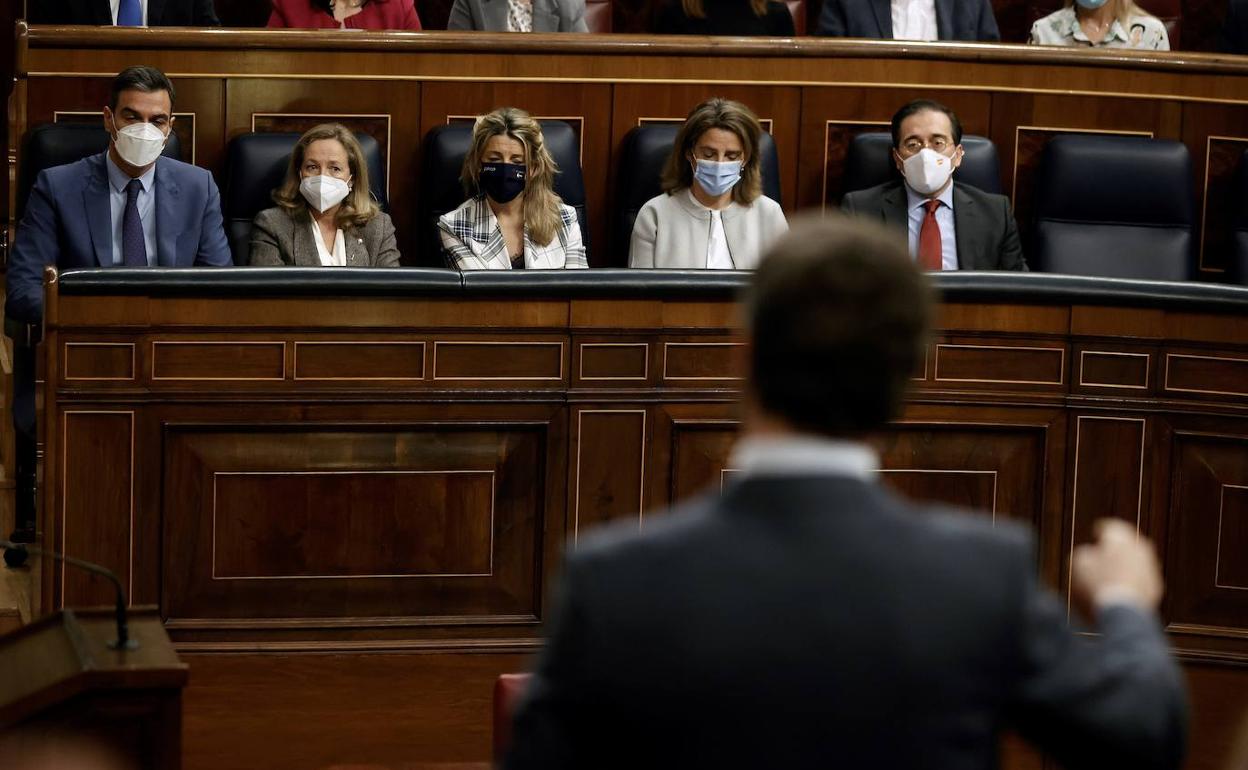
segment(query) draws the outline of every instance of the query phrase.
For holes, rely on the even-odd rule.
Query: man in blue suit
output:
[[[174,88],[162,71],[138,65],[124,70],[113,81],[110,102],[102,114],[111,139],[107,152],[40,172],[18,229],[7,272],[7,316],[26,321],[38,321],[42,314],[42,274],[45,267],[137,267],[230,266],[231,256],[224,233],[219,193],[210,172],[160,155],[172,127]]]
[[[926,41],[943,40],[993,42],[1001,40],[990,0],[825,0],[815,34],[834,37],[897,39]]]

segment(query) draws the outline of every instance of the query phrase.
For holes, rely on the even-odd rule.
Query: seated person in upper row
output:
[[[272,10],[267,26],[273,28],[388,30],[421,30],[421,24],[412,0],[272,0]]]
[[[772,0],[668,0],[660,12],[654,28],[657,33],[668,34],[789,37],[796,35],[793,18],[786,4]]]
[[[1000,35],[990,0],[825,0],[815,34],[826,36],[930,41],[943,40],[999,42]]]
[[[951,175],[963,160],[962,127],[956,115],[946,106],[930,100],[915,100],[903,106],[891,119],[893,160],[905,181],[892,181],[864,190],[846,193],[841,208],[848,214],[881,220],[887,225],[908,232],[910,253],[925,270],[1026,270],[1016,226],[1008,198],[956,182]]]
[[[588,32],[585,16],[585,0],[456,0],[451,8],[447,26],[448,30],[472,30],[498,32]]]
[[[1168,34],[1162,21],[1141,8],[1132,0],[1065,0],[1065,7],[1036,21],[1031,28],[1029,43],[1043,45],[1169,50]]]
[[[39,173],[17,232],[7,271],[7,316],[35,322],[42,314],[42,272],[47,265],[59,268],[109,266],[230,266],[231,254],[224,234],[219,191],[208,170],[160,156],[173,124],[174,87],[160,70],[138,65],[122,71],[113,81],[108,106],[103,109],[104,124],[111,137],[108,151]]]
[[[552,187],[558,168],[545,146],[540,124],[523,110],[507,107],[476,118],[470,146],[463,163],[461,180],[469,197],[460,207],[438,218],[441,243],[450,264],[460,269],[553,269],[589,267],[575,209],[564,204]]]
[[[249,263],[254,266],[309,266],[398,267],[400,259],[392,221],[371,198],[366,162],[358,141],[345,126],[336,123],[319,125],[305,132],[293,149],[284,182],[272,195],[278,206],[262,211],[256,216],[251,229]]]
[[[760,122],[746,106],[734,101],[716,98],[695,106],[677,135],[662,177],[663,193],[644,204],[635,221],[630,244],[629,266],[637,268],[724,269],[755,269],[762,253],[789,228],[780,205],[761,193]]]
[[[213,0],[165,0],[158,2],[147,0],[28,0],[27,21],[32,24],[143,26],[219,26],[220,22],[215,12]]]

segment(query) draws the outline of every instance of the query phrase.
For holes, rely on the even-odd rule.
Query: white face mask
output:
[[[127,125],[117,131],[114,142],[117,152],[126,163],[136,167],[144,167],[154,162],[161,155],[167,139],[167,135],[153,124],[144,122]]]
[[[300,185],[300,191],[310,205],[316,208],[318,212],[323,212],[340,203],[349,193],[351,188],[347,181],[335,177],[324,175],[304,177]]]
[[[953,171],[953,159],[929,148],[925,148],[913,155],[903,161],[903,174],[908,185],[921,195],[930,195],[941,189],[949,179]]]

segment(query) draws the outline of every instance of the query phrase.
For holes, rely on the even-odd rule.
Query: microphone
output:
[[[5,562],[11,568],[23,565],[28,555],[46,556],[78,568],[104,577],[110,581],[115,589],[116,601],[115,609],[117,632],[117,638],[107,644],[111,650],[132,651],[139,648],[138,640],[129,638],[127,616],[127,602],[124,589],[117,575],[103,566],[31,545],[4,540],[0,540],[0,548],[5,550]]]

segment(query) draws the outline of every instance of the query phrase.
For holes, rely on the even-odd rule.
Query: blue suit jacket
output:
[[[840,37],[889,39],[893,37],[890,0],[825,0],[821,13],[816,35]],[[1000,41],[1000,33],[989,0],[936,0],[935,5],[939,40],[978,41]]]
[[[42,275],[44,268],[107,267],[113,266],[111,217],[105,152],[75,162],[44,170],[38,175],[17,233],[7,272],[7,316],[35,322],[42,316]],[[156,194],[156,254],[159,267],[230,266],[231,254],[224,234],[219,191],[209,171],[161,156],[157,161],[154,182]]]

